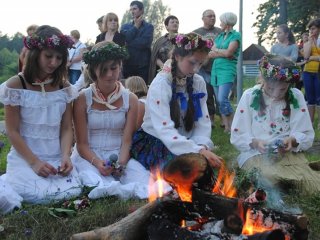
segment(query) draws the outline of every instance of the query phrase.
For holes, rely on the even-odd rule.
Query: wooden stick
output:
[[[73,240],[117,240],[135,240],[142,239],[143,234],[146,234],[146,230],[144,231],[143,227],[146,227],[146,222],[150,217],[155,210],[158,205],[160,201],[156,200],[145,205],[141,207],[134,212],[130,214],[126,217],[115,223],[106,227],[99,228],[91,231],[79,233],[72,235],[70,239]]]

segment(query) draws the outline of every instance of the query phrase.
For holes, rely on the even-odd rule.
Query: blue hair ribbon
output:
[[[199,93],[195,93],[192,95],[194,107],[195,109],[195,121],[199,121],[197,120],[203,116],[203,115],[201,107],[200,100],[202,98],[207,94],[201,92]]]

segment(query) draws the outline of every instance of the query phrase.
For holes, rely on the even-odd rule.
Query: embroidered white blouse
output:
[[[240,167],[245,163],[245,161],[254,156],[260,154],[260,152],[250,147],[250,144],[254,138],[264,140],[271,143],[277,139],[283,139],[290,136],[294,137],[299,145],[292,151],[297,152],[302,150],[306,150],[312,146],[314,138],[314,131],[303,94],[296,88],[291,89],[294,97],[298,102],[299,107],[295,108],[291,103],[290,106],[291,112],[289,117],[284,109],[286,105],[285,100],[274,101],[266,95],[263,95],[266,103],[266,107],[264,114],[260,114],[250,106],[252,104],[254,97],[254,91],[261,88],[261,85],[257,85],[245,91],[242,96],[235,113],[231,129],[232,129],[230,142],[241,152],[237,159]]]
[[[211,124],[206,103],[207,98],[207,94],[205,82],[200,75],[195,74],[193,78],[193,94],[201,93],[205,94],[199,101],[202,113],[202,115],[194,124],[194,128],[188,132],[182,126],[178,129],[174,128],[174,123],[171,119],[170,114],[170,102],[172,97],[171,80],[171,74],[161,71],[163,72],[158,73],[156,77],[152,82],[148,91],[145,108],[145,113],[142,127],[145,132],[161,140],[165,145],[173,154],[178,155],[191,152],[197,153],[204,147],[200,145],[204,145],[213,150],[213,143],[211,139]],[[185,86],[177,86],[177,93],[183,93],[183,95],[188,102],[188,94]],[[181,117],[185,116],[185,112],[181,110]]]

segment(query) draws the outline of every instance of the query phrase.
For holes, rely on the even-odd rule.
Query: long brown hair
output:
[[[35,48],[28,51],[26,58],[26,63],[23,72],[26,81],[31,84],[35,82],[33,81],[39,76],[40,72],[39,63],[39,59],[41,51],[51,48],[45,48],[41,49]],[[53,86],[61,85],[63,81],[67,80],[67,70],[66,66],[68,57],[68,51],[66,46],[60,46],[53,49],[57,51],[62,54],[62,62],[58,68],[54,71],[52,75],[53,81],[51,84]],[[62,35],[62,32],[57,28],[47,25],[43,25],[38,27],[35,34],[43,39],[49,38],[55,35],[57,36]]]

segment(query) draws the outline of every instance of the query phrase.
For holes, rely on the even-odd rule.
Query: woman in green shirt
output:
[[[219,106],[219,111],[220,111],[223,124],[225,127],[225,132],[230,132],[231,125],[233,116],[233,109],[231,105],[228,97],[232,87],[234,81],[236,77],[236,73],[237,59],[239,55],[241,44],[241,37],[240,33],[234,30],[233,27],[237,21],[237,17],[234,13],[230,12],[225,12],[220,17],[220,26],[223,31],[215,38],[214,46],[212,48],[208,56],[214,59],[212,67],[211,78],[211,84],[213,85]]]

